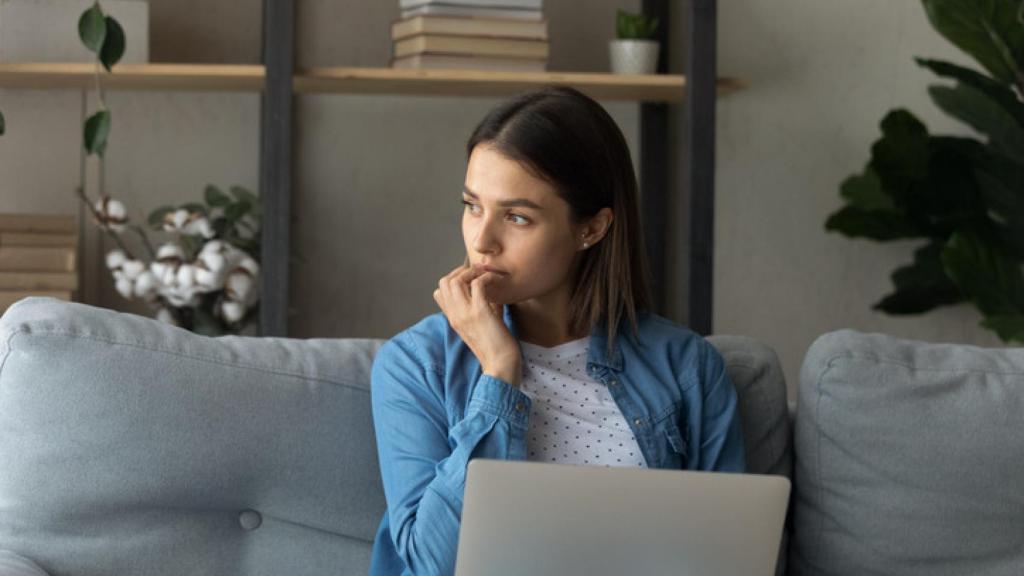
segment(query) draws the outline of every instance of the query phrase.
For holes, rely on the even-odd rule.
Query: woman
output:
[[[391,339],[379,351],[372,370],[372,402],[382,479],[388,507],[375,539],[371,575],[453,574],[467,465],[471,458],[534,460],[572,464],[743,471],[744,453],[735,392],[716,350],[691,330],[648,312],[644,249],[637,208],[637,187],[627,144],[611,117],[598,103],[571,88],[544,88],[509,100],[487,114],[467,142],[468,163],[463,194],[462,230],[467,256],[465,263],[441,278],[433,296],[441,310]]]

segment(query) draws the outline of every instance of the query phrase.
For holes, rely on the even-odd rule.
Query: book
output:
[[[0,231],[0,247],[15,246],[45,246],[76,247],[78,242],[77,236],[73,234],[65,234],[22,232],[6,232]]]
[[[548,41],[467,37],[444,35],[418,35],[394,42],[394,57],[399,58],[413,54],[428,53],[438,53],[489,56],[502,56],[528,58],[547,58],[549,49]]]
[[[482,7],[500,9],[524,9],[541,10],[543,2],[543,0],[400,0],[399,3],[401,9],[410,9],[422,6],[459,6],[474,7],[478,8]]]
[[[433,5],[428,4],[409,9],[403,9],[401,15],[403,19],[419,16],[443,16],[511,19],[534,21],[544,19],[541,10],[510,9],[502,9],[467,6]]]
[[[2,312],[18,301],[28,297],[38,296],[55,298],[68,301],[72,300],[72,293],[69,291],[51,291],[47,290],[35,291],[13,290],[0,290],[0,312]]]
[[[415,54],[391,60],[391,66],[395,68],[491,70],[496,71],[528,72],[546,72],[546,59],[533,59],[475,56],[467,56],[440,54]]]
[[[0,290],[76,290],[78,286],[77,274],[72,272],[0,272]]]
[[[0,271],[35,271],[58,272],[75,272],[76,252],[75,248],[58,247],[15,246],[10,247],[0,246]]]
[[[75,216],[55,215],[15,214],[7,214],[0,214],[0,231],[7,232],[22,232],[68,234],[76,234]]]
[[[532,21],[509,19],[427,16],[418,16],[412,18],[394,21],[391,27],[392,41],[421,34],[467,36],[548,40],[548,28],[546,20]]]

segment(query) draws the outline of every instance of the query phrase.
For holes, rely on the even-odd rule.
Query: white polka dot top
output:
[[[585,465],[624,466],[646,466],[637,442],[614,400],[604,384],[587,376],[586,369],[590,336],[549,348],[520,341],[524,361],[520,389],[533,400],[527,436],[527,460]]]

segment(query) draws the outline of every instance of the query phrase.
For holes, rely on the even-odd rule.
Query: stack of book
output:
[[[73,292],[78,289],[77,260],[77,234],[74,216],[11,214],[0,214],[0,314],[16,301],[29,296],[48,296],[72,301]]]
[[[400,0],[402,18],[392,23],[391,34],[393,49],[392,68],[477,69],[511,71],[545,71],[549,52],[548,24],[542,13],[542,0]]]

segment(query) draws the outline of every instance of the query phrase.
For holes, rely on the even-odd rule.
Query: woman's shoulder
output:
[[[679,368],[697,368],[705,364],[709,357],[714,358],[719,356],[713,345],[705,338],[685,325],[650,312],[639,312],[637,316],[637,333],[635,337],[627,323],[621,330],[622,334],[640,349],[659,354],[664,354]]]
[[[396,334],[385,342],[379,353],[390,359],[394,354],[400,354],[411,360],[436,371],[442,369],[444,363],[446,342],[450,341],[452,330],[448,320],[441,311],[427,316],[405,329]]]

